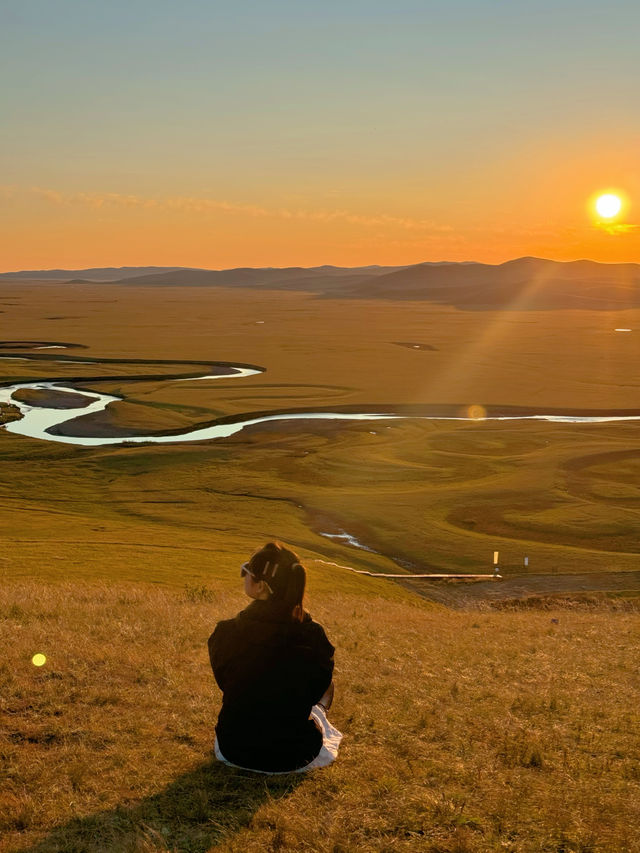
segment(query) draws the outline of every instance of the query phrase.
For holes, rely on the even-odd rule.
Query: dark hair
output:
[[[294,621],[302,621],[304,617],[303,600],[306,583],[306,572],[295,553],[278,542],[270,542],[253,554],[247,565],[251,573],[257,581],[264,581],[271,591],[270,600],[281,605]]]

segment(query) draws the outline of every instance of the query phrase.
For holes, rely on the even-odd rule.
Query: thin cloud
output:
[[[372,215],[358,214],[345,209],[329,210],[313,210],[282,208],[268,208],[216,199],[178,196],[161,198],[142,197],[130,194],[108,193],[62,193],[56,190],[39,187],[31,187],[28,192],[32,195],[51,204],[62,206],[84,205],[96,210],[112,207],[193,213],[200,215],[213,212],[225,212],[259,218],[322,222],[340,221],[366,227],[390,227],[410,231],[423,231],[443,233],[454,232],[452,226],[435,222],[433,220],[394,216],[383,213]]]
[[[617,235],[623,235],[633,233],[640,230],[640,225],[628,223],[618,223],[616,224],[604,224],[600,227],[608,234],[616,236]]]

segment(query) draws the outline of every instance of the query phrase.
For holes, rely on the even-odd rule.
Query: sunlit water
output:
[[[378,553],[373,549],[363,544],[355,537],[345,531],[341,531],[340,533],[336,533],[320,532],[319,535],[343,543],[348,544],[359,549],[367,551],[371,553]]]
[[[82,415],[90,415],[104,410],[110,404],[123,398],[92,391],[86,394],[58,381],[54,382],[21,382],[0,388],[0,402],[13,404],[20,410],[22,418],[3,426],[8,432],[43,440],[86,446],[97,446],[139,443],[176,443],[217,439],[231,436],[250,426],[280,421],[307,420],[370,421],[408,419],[431,420],[479,420],[475,418],[457,416],[404,415],[377,412],[361,413],[326,412],[283,413],[239,420],[185,431],[179,434],[136,435],[127,437],[55,435],[47,431],[52,428]],[[72,392],[90,400],[89,405],[62,409],[34,406],[13,399],[12,394],[20,389],[52,390]],[[482,420],[500,421],[519,420],[542,420],[557,423],[602,423],[640,420],[640,415],[596,416],[554,415],[542,413],[531,415],[486,416]],[[232,374],[211,374],[167,381],[183,382],[210,379],[218,380],[244,377],[260,374],[259,370],[237,367]],[[324,534],[347,540],[348,534]],[[1,356],[2,360],[21,360],[14,357]]]

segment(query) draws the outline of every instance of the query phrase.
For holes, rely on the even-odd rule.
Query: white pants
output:
[[[319,753],[313,761],[301,768],[291,771],[280,771],[274,772],[270,771],[254,770],[250,768],[239,768],[266,775],[280,775],[284,772],[293,772],[300,773],[329,765],[336,759],[343,735],[328,721],[324,709],[318,705],[314,705],[311,712],[311,718],[315,720],[323,735],[323,745]],[[228,760],[222,755],[216,736],[215,745],[215,755],[218,760],[230,766],[239,767]]]

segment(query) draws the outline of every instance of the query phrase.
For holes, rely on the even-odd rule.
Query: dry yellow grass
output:
[[[309,605],[337,646],[337,698],[331,717],[345,735],[339,759],[332,767],[305,777],[288,776],[269,780],[216,764],[211,755],[214,722],[220,702],[207,661],[206,639],[215,622],[243,606],[243,597],[216,583],[173,592],[144,585],[39,582],[35,580],[5,584],[0,595],[1,666],[0,733],[0,850],[39,853],[138,853],[226,851],[419,851],[461,853],[502,850],[514,853],[622,853],[640,850],[640,724],[637,663],[640,615],[603,609],[538,612],[452,612],[387,598],[363,579],[361,589],[315,592]],[[45,667],[35,668],[30,659],[36,651],[48,655]]]
[[[68,341],[87,345],[88,349],[68,353],[77,357],[225,360],[263,365],[268,372],[247,382],[263,402],[250,406],[252,410],[292,405],[292,393],[304,405],[391,403],[502,404],[575,408],[629,408],[640,385],[634,366],[640,354],[640,335],[615,335],[615,326],[640,327],[640,311],[462,311],[430,303],[321,299],[297,292],[236,290],[228,288],[114,286],[109,284],[63,285],[1,284],[0,295],[9,302],[3,319],[11,339]],[[206,388],[189,386],[155,389],[148,398],[188,404],[195,398],[231,412],[245,410],[246,389],[213,381]],[[396,344],[401,340],[434,346],[435,350],[418,351]],[[24,362],[8,362],[7,373],[22,375]]]

